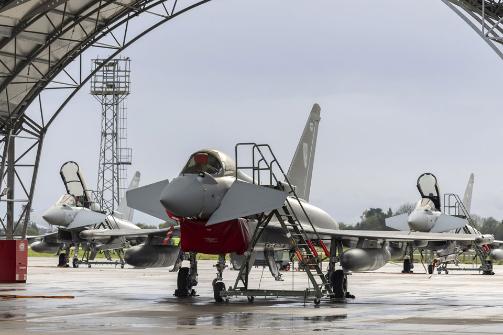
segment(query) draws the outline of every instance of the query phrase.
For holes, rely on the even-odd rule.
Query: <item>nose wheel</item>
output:
[[[213,287],[214,292],[214,296],[215,302],[220,303],[224,302],[224,298],[222,296],[222,292],[225,292],[226,288],[224,283],[222,281],[218,281],[214,280]]]
[[[214,296],[215,302],[220,303],[221,303],[228,300],[224,298],[222,293],[226,291],[226,288],[224,283],[223,282],[223,272],[226,267],[226,264],[225,255],[219,255],[218,263],[214,266],[217,270],[217,277],[213,280],[213,284]]]
[[[186,267],[183,267],[179,269],[177,279],[177,288],[175,291],[175,296],[180,297],[187,297],[191,295],[192,291],[192,287],[190,284],[190,268]]]

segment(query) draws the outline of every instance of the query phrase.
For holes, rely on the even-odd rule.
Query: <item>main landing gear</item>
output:
[[[348,281],[347,280],[347,276],[344,272],[344,271],[339,269],[331,273],[330,279],[330,283],[332,287],[335,299],[341,299],[346,298]]]
[[[413,249],[409,244],[408,249],[409,249],[408,252],[409,255],[404,257],[403,264],[403,268],[402,273],[408,273],[406,274],[413,273],[414,264],[413,263],[414,251]],[[407,255],[407,250],[406,253]]]
[[[219,255],[218,263],[214,266],[217,270],[217,276],[213,281],[213,286],[214,296],[215,302],[220,303],[224,302],[224,298],[222,296],[222,292],[225,292],[226,288],[224,283],[223,280],[223,272],[227,266],[226,265],[225,255]]]
[[[68,262],[69,262],[70,250],[70,246],[68,245],[67,244],[64,248],[64,252],[60,252],[58,257],[58,267],[69,267]]]
[[[79,264],[78,256],[80,243],[76,243],[74,251],[74,255],[73,257],[72,264],[73,268],[78,268]]]
[[[174,294],[177,297],[183,297],[196,296],[196,291],[192,288],[198,285],[198,281],[197,264],[196,253],[190,253],[189,255],[190,267],[182,267],[178,270],[177,283],[177,288]]]

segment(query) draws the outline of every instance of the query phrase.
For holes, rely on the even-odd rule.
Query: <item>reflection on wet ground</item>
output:
[[[431,277],[424,274],[398,275],[399,267],[388,265],[378,273],[363,273],[350,276],[350,288],[356,299],[340,304],[322,302],[317,308],[311,300],[256,298],[254,303],[248,303],[247,298],[235,298],[228,303],[218,304],[213,301],[211,285],[215,272],[210,261],[200,261],[198,296],[184,299],[175,298],[172,294],[176,285],[176,274],[166,269],[118,269],[102,267],[73,269],[53,267],[54,259],[29,259],[36,266],[29,269],[28,284],[0,285],[0,293],[7,295],[48,296],[75,296],[75,299],[0,299],[0,334],[45,333],[64,333],[73,332],[123,334],[132,333],[165,334],[169,333],[190,334],[286,334],[316,331],[323,333],[334,332],[341,333],[370,334],[450,332],[472,334],[492,333],[499,334],[503,328],[503,267],[496,267],[496,276],[480,276],[472,274],[435,275]],[[261,283],[262,288],[306,288],[305,273],[285,273],[283,283],[267,278],[259,268],[251,272],[252,283]],[[225,271],[227,286],[233,283],[237,272]]]

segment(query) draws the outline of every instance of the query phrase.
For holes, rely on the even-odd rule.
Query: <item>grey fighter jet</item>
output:
[[[383,266],[390,258],[387,241],[411,242],[418,241],[465,241],[473,243],[487,243],[481,236],[440,233],[385,231],[369,231],[339,230],[336,221],[326,212],[302,199],[310,195],[305,192],[310,178],[291,178],[300,185],[293,185],[284,173],[285,182],[272,183],[267,187],[260,182],[256,172],[267,163],[261,158],[252,175],[244,174],[245,166],[236,165],[236,161],[220,151],[212,149],[203,149],[192,154],[179,175],[170,182],[165,180],[127,192],[127,200],[130,207],[161,219],[171,218],[179,222],[178,228],[181,241],[179,247],[182,252],[189,253],[190,267],[182,267],[178,272],[178,287],[174,295],[186,296],[195,292],[191,289],[197,285],[197,266],[196,253],[216,254],[220,256],[216,267],[218,272],[213,285],[216,301],[222,301],[220,293],[226,289],[221,280],[225,264],[225,254],[232,253],[240,254],[257,251],[249,249],[251,236],[256,229],[263,229],[258,224],[267,213],[278,212],[280,217],[295,217],[303,232],[310,236],[319,236],[319,246],[326,250],[321,240],[334,244],[340,241],[355,241],[357,247],[344,251],[340,247],[339,263],[342,269],[336,270],[331,268],[328,277],[337,297],[345,297],[347,282],[346,272],[351,271],[375,270]],[[260,236],[261,245],[288,249],[298,229],[286,227],[272,218]],[[294,157],[303,157],[293,161],[306,171],[309,169],[306,146],[301,144]],[[302,260],[302,256],[295,250],[298,258]],[[288,202],[289,212],[284,211]],[[301,196],[296,194],[297,186]]]
[[[125,197],[121,202],[117,212],[110,214],[102,213],[94,201],[92,194],[87,188],[82,174],[77,163],[70,161],[62,165],[60,173],[67,192],[55,204],[45,211],[42,217],[49,224],[58,227],[58,232],[44,236],[30,245],[35,252],[58,252],[65,249],[65,254],[68,258],[71,245],[74,249],[73,267],[78,267],[78,251],[81,246],[89,252],[91,261],[98,251],[108,251],[122,248],[132,242],[136,244],[143,241],[150,234],[156,233],[161,234],[167,231],[166,229],[141,229],[132,222],[133,210],[127,206]],[[133,189],[139,185],[140,173],[136,172],[128,188]]]
[[[397,230],[406,231],[433,232],[444,232],[477,235],[486,247],[481,251],[496,260],[500,257],[499,249],[494,249],[489,253],[489,245],[500,242],[495,240],[491,234],[482,234],[470,224],[470,214],[474,180],[474,174],[470,175],[462,202],[455,194],[448,194],[445,199],[450,203],[446,205],[448,210],[454,209],[452,216],[442,212],[441,195],[436,177],[430,173],[424,173],[418,178],[417,185],[421,198],[412,212],[386,218],[386,226]],[[436,266],[439,272],[444,271],[448,273],[446,265],[452,263],[458,265],[458,256],[469,250],[474,246],[469,242],[456,241],[432,242],[406,246],[405,254],[410,254],[404,261],[404,272],[409,272],[413,266],[411,262],[413,258],[413,249],[433,251],[434,255],[428,267],[428,272],[432,273]],[[492,267],[482,271],[486,274],[493,274]]]
[[[467,219],[453,216],[442,213],[441,204],[440,193],[436,177],[430,173],[424,173],[418,178],[417,187],[421,197],[413,211],[409,214],[406,213],[388,218],[386,218],[386,226],[398,230],[408,231],[433,232],[447,232],[461,228],[468,224]]]

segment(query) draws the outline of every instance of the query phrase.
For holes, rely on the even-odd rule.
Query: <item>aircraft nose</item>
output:
[[[52,225],[61,226],[66,226],[70,223],[68,217],[63,209],[52,207],[45,211],[42,217],[46,222]]]
[[[198,180],[196,175],[183,175],[185,176],[180,176],[172,180],[172,182],[167,185],[162,192],[160,200],[165,209],[177,216],[182,217],[196,217],[204,210],[204,188],[201,182]]]

